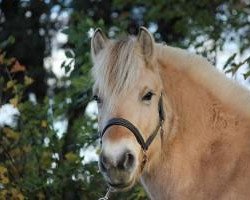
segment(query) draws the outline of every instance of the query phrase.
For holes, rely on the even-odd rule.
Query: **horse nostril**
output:
[[[134,165],[134,161],[135,161],[133,154],[129,152],[125,152],[122,157],[118,165],[119,170],[120,169],[123,169],[127,171],[131,169]]]
[[[135,161],[133,154],[129,153],[126,153],[126,158],[124,164],[125,169],[131,169],[129,168],[133,167],[134,163],[134,159]]]
[[[106,156],[102,154],[101,153],[100,160],[100,166],[103,171],[107,171],[109,169],[111,164],[109,162]]]
[[[117,160],[113,159],[114,160],[112,163],[112,159],[108,159],[110,158],[104,155],[106,154],[101,154],[100,156],[100,160],[99,164],[101,171],[106,172],[112,169],[116,169],[125,171],[129,171],[133,168],[135,161],[134,155],[131,153],[127,151],[128,152],[123,153],[121,156],[117,157]]]

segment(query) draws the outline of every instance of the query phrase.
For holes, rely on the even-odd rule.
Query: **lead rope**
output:
[[[105,196],[98,199],[99,200],[109,200],[109,199],[111,195],[112,190],[111,187],[109,187],[107,192]]]

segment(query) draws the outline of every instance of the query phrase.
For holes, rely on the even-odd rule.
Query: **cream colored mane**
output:
[[[92,74],[97,85],[101,86],[98,92],[102,93],[104,92],[109,94],[110,98],[113,96],[117,96],[121,91],[126,92],[130,87],[134,87],[133,86],[134,81],[138,78],[139,67],[138,58],[142,56],[140,53],[139,48],[136,42],[134,37],[129,37],[114,41],[110,41],[94,61],[95,61],[94,66],[92,69]]]

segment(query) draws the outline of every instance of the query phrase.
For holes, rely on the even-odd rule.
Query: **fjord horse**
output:
[[[130,36],[122,39],[114,40],[108,39],[100,29],[96,30],[91,41],[91,51],[93,63],[92,75],[94,80],[93,93],[98,105],[98,121],[102,146],[99,164],[100,169],[108,185],[115,191],[122,191],[131,188],[138,179],[147,192],[150,198],[154,200],[233,200],[250,199],[250,92],[227,78],[219,72],[205,59],[181,49],[155,43],[153,37],[146,28],[141,27],[138,36]]]

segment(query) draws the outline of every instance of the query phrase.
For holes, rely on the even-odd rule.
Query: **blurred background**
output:
[[[79,199],[88,200],[97,199],[105,194],[107,187],[98,170],[97,158],[99,144],[96,120],[97,111],[92,99],[90,71],[91,67],[90,52],[90,40],[96,27],[101,27],[111,39],[126,34],[137,34],[139,26],[146,26],[154,36],[156,41],[187,49],[191,52],[203,55],[221,71],[231,78],[235,79],[246,87],[250,88],[249,78],[250,74],[250,0],[149,0],[145,1],[139,0],[9,0],[0,0],[0,199],[64,199],[75,200]],[[113,195],[113,199],[140,200],[148,199],[143,189],[138,185],[131,191]]]

